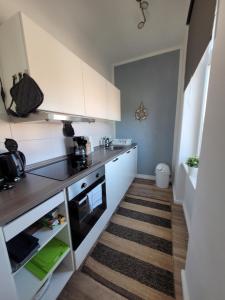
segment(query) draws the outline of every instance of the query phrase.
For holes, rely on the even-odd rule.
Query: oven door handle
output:
[[[88,196],[85,197],[78,202],[78,206],[81,206],[84,202],[88,200]]]

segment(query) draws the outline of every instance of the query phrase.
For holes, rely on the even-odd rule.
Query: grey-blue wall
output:
[[[139,145],[138,160],[138,174],[154,175],[155,166],[160,162],[165,162],[171,166],[173,146],[173,137],[175,121],[179,64],[179,51],[173,51],[168,53],[163,54],[129,63],[115,67],[115,84],[121,91],[121,97],[122,121],[116,123],[116,136],[119,138],[127,138],[131,137]],[[141,121],[135,120],[135,111],[142,101],[144,105],[148,110],[149,114],[147,120]]]

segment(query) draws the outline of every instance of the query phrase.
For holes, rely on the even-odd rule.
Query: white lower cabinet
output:
[[[13,273],[6,245],[6,242],[10,240],[15,236],[27,228],[32,224],[41,218],[47,213],[56,207],[60,213],[66,216],[67,221],[69,220],[67,200],[62,192],[56,195],[5,226],[0,229],[0,249],[1,253],[0,262],[0,299],[9,300],[31,300],[49,279],[49,285],[42,299],[45,300],[55,300],[74,271],[74,255],[75,257],[75,266],[76,270],[80,267],[103,231],[107,225],[112,215],[116,209],[136,175],[137,171],[137,145],[131,149],[115,158],[105,165],[107,204],[106,210],[78,248],[74,254],[72,247],[69,222],[59,226],[52,230],[45,230],[42,228],[34,234],[38,237],[40,246],[39,251],[47,245],[51,239],[55,237],[62,241],[68,245],[68,249],[55,264],[47,275],[40,281],[22,265],[15,273]]]
[[[106,184],[107,204],[107,210],[108,210],[112,213],[113,213],[117,206],[120,200],[123,196],[123,187],[124,175],[122,170],[123,166],[124,157],[125,156],[121,155],[114,159],[110,162],[106,164],[105,168]]]
[[[135,177],[137,173],[137,146],[136,146],[116,158],[110,162],[106,164],[105,170],[106,174],[106,181],[107,203],[107,210],[109,210],[110,217],[114,212],[116,208],[124,196]]]

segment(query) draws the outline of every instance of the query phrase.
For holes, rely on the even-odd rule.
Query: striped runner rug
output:
[[[133,300],[145,299],[154,300],[170,300],[175,298],[173,268],[172,245],[171,218],[171,202],[172,194],[171,189],[161,190],[156,187],[150,182],[139,180],[137,178],[131,186],[116,212],[113,216],[107,228],[102,235],[99,241],[83,266],[82,272],[88,275],[103,285],[124,297]]]

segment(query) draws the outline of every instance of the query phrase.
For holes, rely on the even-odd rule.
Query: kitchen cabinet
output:
[[[121,105],[120,94],[120,90],[117,88],[111,83],[107,81],[107,119],[117,121],[121,121]]]
[[[85,104],[86,112],[87,116],[106,119],[107,117],[107,104],[106,100],[107,98],[106,81],[104,77],[103,77],[87,64],[83,63],[83,72],[84,88]]]
[[[106,183],[107,203],[107,210],[108,210],[112,213],[116,208],[119,203],[119,202],[123,195],[123,179],[122,181],[123,176],[121,172],[122,172],[122,168],[124,157],[125,156],[121,155],[114,159],[110,162],[106,164],[105,169]]]
[[[10,100],[9,91],[12,85],[12,75],[21,72],[28,72],[36,81],[44,93],[44,102],[38,109],[64,113],[81,115],[85,115],[84,95],[83,90],[82,65],[82,61],[59,42],[33,22],[23,14],[17,14],[1,26],[0,31],[1,40],[0,53],[1,63],[3,70],[4,83],[8,98]]]
[[[105,169],[106,181],[107,203],[107,210],[109,210],[110,217],[114,212],[116,208],[124,196],[135,177],[137,173],[137,145],[123,154],[114,159],[110,162],[106,164]]]
[[[53,300],[57,298],[63,288],[74,272],[74,258],[70,233],[69,219],[67,205],[67,200],[63,191],[54,196],[29,211],[28,212],[0,228],[0,248],[1,252],[0,265],[0,274],[3,279],[0,283],[0,290],[1,299],[8,300],[31,300],[47,281],[49,280],[49,285],[42,299]],[[6,243],[40,219],[45,215],[55,209],[61,214],[65,216],[66,221],[62,224],[55,226],[52,230],[45,227],[38,228],[33,234],[34,237],[38,238],[39,247],[29,260],[45,247],[54,237],[63,242],[68,246],[63,253],[57,260],[50,270],[43,279],[39,279],[26,269],[26,262],[21,264],[16,271],[12,267],[7,248]]]
[[[49,34],[38,26],[25,16],[22,14],[22,20],[27,57],[28,69],[30,74],[38,83],[43,91],[45,98],[45,100],[39,109],[79,115],[85,115],[82,72],[82,64],[81,60]]]
[[[18,13],[0,26],[0,60],[3,76],[3,81],[6,93],[8,106],[11,101],[11,97],[9,92],[12,85],[12,76],[15,74],[26,72],[38,83],[44,94],[44,100],[39,109],[56,112],[118,121],[121,119],[120,112],[120,91],[115,87],[96,71],[84,62],[52,36],[36,24],[22,13]]]

